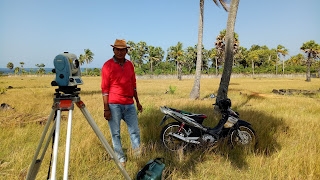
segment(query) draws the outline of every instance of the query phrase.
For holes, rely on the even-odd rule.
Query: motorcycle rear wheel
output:
[[[241,139],[238,134],[237,130],[232,131],[230,137],[230,139],[232,146],[242,146],[250,148],[253,148],[255,146],[256,142],[256,138],[254,130],[249,126],[245,126],[241,125],[243,126],[239,126],[239,128],[241,135],[243,138]]]
[[[161,141],[162,143],[168,150],[173,151],[184,150],[188,144],[188,143],[185,142],[170,135],[169,133],[181,133],[179,134],[187,138],[187,133],[186,129],[182,128],[181,132],[177,132],[180,128],[181,123],[175,122],[174,122],[167,124],[162,130],[160,136]]]

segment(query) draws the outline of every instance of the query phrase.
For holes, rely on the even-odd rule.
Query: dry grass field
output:
[[[139,98],[144,108],[144,112],[138,115],[143,152],[139,160],[130,155],[130,142],[126,127],[122,122],[122,137],[123,145],[128,157],[126,170],[133,179],[137,173],[151,158],[164,157],[166,166],[165,173],[165,179],[299,179],[320,179],[320,93],[305,95],[277,95],[272,93],[272,89],[285,89],[320,90],[320,79],[315,78],[310,82],[306,82],[304,78],[233,78],[230,83],[229,96],[232,101],[232,108],[240,113],[240,118],[251,123],[257,134],[258,142],[256,148],[250,151],[246,151],[221,147],[215,150],[197,149],[180,153],[167,152],[159,143],[159,137],[162,126],[158,126],[163,115],[158,108],[163,105],[196,113],[203,113],[209,116],[203,123],[208,126],[214,126],[218,121],[219,116],[213,112],[213,106],[214,100],[206,98],[212,93],[216,93],[221,79],[201,79],[201,100],[191,101],[188,97],[193,85],[193,80],[189,79],[180,81],[175,79],[137,80]],[[0,90],[12,86],[0,95],[0,103],[6,103],[15,109],[0,110],[0,179],[23,179],[31,162],[46,122],[51,110],[55,88],[50,85],[54,77],[0,77]],[[69,170],[69,179],[124,179],[77,107],[73,115],[71,147]],[[103,117],[103,109],[100,88],[100,77],[83,77],[84,85],[80,86],[81,90],[80,97],[111,146],[111,139],[107,122]],[[57,179],[62,179],[67,120],[68,112],[63,112],[60,134],[57,174]],[[46,179],[49,167],[51,149],[50,145],[36,179]],[[170,85],[176,87],[175,94],[165,94]]]

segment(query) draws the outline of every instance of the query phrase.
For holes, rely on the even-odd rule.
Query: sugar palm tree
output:
[[[201,75],[202,57],[202,48],[203,30],[203,14],[204,4],[204,0],[200,0],[200,5],[199,22],[198,41],[197,52],[197,56],[196,71],[194,84],[189,96],[190,99],[198,99],[200,96],[200,81]],[[219,0],[219,2],[217,0],[213,0],[214,4],[215,3],[218,7],[220,2],[223,8],[227,11],[227,7],[225,1],[226,0]]]
[[[10,73],[14,67],[14,64],[11,62],[10,61],[7,65],[7,68],[10,69]]]
[[[222,99],[227,98],[228,88],[232,71],[233,61],[234,38],[234,33],[235,23],[239,2],[239,0],[231,0],[230,8],[228,16],[226,34],[226,50],[224,67],[223,72],[220,83],[216,100],[218,101]]]
[[[306,81],[309,82],[311,81],[310,68],[311,65],[315,57],[316,59],[320,54],[320,45],[314,42],[316,41],[312,40],[311,41],[305,42],[300,48],[303,52],[307,54],[307,63],[306,61],[307,66]]]
[[[219,61],[219,64],[218,62],[216,63],[217,65],[222,63],[224,61],[225,55],[226,36],[226,29],[225,29],[221,31],[220,31],[219,35],[216,38],[215,46],[217,53],[217,61]],[[238,53],[239,49],[239,45],[238,34],[236,33],[234,33],[234,38],[233,43],[234,41],[233,50],[233,54],[234,54]],[[234,62],[233,63],[234,65]]]
[[[24,69],[23,68],[23,67],[25,63],[24,62],[20,62],[21,68],[21,73],[22,73]]]
[[[20,70],[20,68],[18,67],[16,67],[14,71],[16,75]]]

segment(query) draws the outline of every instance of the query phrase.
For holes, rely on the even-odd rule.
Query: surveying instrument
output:
[[[51,177],[49,178],[50,172],[49,168],[48,178],[52,180],[56,180],[56,174],[58,151],[59,136],[61,115],[62,111],[69,111],[68,118],[66,142],[64,170],[63,180],[68,179],[68,172],[70,149],[72,119],[72,115],[75,103],[86,119],[110,156],[126,180],[131,180],[131,179],[107,141],[97,125],[86,108],[84,103],[80,100],[79,93],[80,89],[76,86],[82,84],[80,67],[76,55],[64,51],[64,53],[57,55],[54,60],[55,69],[52,71],[57,74],[55,80],[51,82],[51,86],[60,86],[56,91],[52,108],[49,118],[45,126],[38,146],[29,169],[26,179],[31,180],[35,179],[52,137],[54,142],[53,147],[52,160]],[[39,154],[52,120],[53,120],[51,129],[44,146],[40,158],[38,159]]]

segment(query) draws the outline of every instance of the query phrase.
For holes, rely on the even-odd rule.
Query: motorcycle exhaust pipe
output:
[[[199,139],[199,137],[184,137],[175,133],[170,132],[169,135],[170,135],[180,140],[188,143],[199,144],[200,144],[200,142],[195,140]]]

